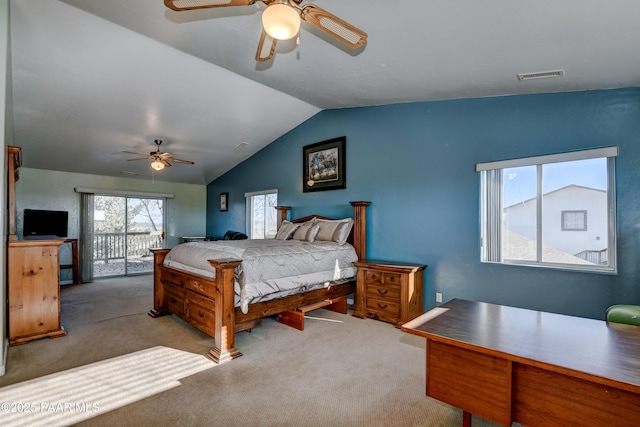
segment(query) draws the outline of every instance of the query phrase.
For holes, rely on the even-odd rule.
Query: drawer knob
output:
[[[378,293],[381,295],[386,295],[388,292],[388,290],[386,290],[378,289]]]
[[[177,301],[176,299],[172,297],[171,300],[171,301],[174,305]]]
[[[198,313],[199,317],[204,318],[206,316],[205,313],[204,313],[200,311],[198,311]]]
[[[387,304],[383,304],[385,305],[378,303],[377,302],[378,307],[382,309],[383,309],[387,308]]]

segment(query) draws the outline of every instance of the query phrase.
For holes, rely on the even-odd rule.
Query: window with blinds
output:
[[[481,185],[481,262],[538,266],[586,271],[616,272],[615,197],[615,158],[618,154],[618,146],[478,164],[475,169],[480,173]]]

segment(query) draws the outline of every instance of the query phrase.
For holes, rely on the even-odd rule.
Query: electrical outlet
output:
[[[436,302],[441,303],[443,301],[442,297],[442,293],[438,293],[440,292],[436,293]]]

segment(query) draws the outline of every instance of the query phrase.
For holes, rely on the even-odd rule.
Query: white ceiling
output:
[[[135,172],[139,178],[201,184],[208,183],[321,110],[335,108],[474,97],[640,86],[640,3],[636,0],[539,0],[533,3],[508,0],[461,1],[405,0],[395,2],[376,0],[314,0],[315,4],[369,33],[366,47],[354,52],[303,22],[300,45],[280,42],[274,61],[256,64],[254,57],[261,29],[261,14],[264,4],[183,12],[171,11],[159,0],[11,0],[11,14],[14,144],[23,147],[23,163],[26,167],[122,177],[121,171]],[[194,160],[196,165],[177,164],[153,175],[147,161],[130,161],[124,150],[148,153],[154,149],[154,139],[163,139],[163,148],[178,158]],[[563,78],[519,81],[517,73],[564,69]]]

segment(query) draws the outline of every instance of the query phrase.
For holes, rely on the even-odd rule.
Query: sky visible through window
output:
[[[543,166],[543,194],[573,184],[607,191],[607,158],[601,158],[584,160],[547,164]],[[532,198],[536,196],[536,166],[526,166],[524,167],[508,168],[503,170],[504,184],[504,206],[507,207]]]

